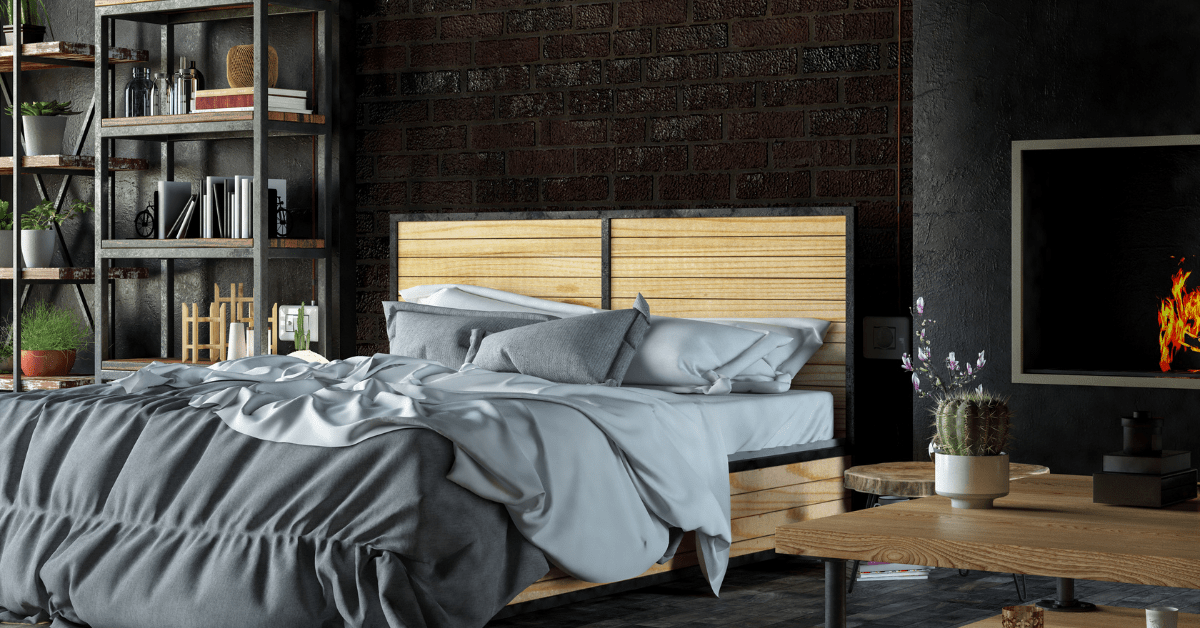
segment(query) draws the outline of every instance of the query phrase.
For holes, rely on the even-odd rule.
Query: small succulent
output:
[[[1009,441],[1011,428],[1011,413],[1006,400],[980,390],[972,391],[959,390],[940,399],[935,412],[935,423],[936,433],[933,442],[938,453],[961,456],[987,456],[998,455],[1004,452]]]
[[[83,112],[71,111],[71,100],[64,103],[56,101],[40,101],[36,102],[26,102],[21,104],[20,111],[23,116],[59,116],[76,115]],[[10,105],[5,108],[5,115],[13,116],[13,109]]]

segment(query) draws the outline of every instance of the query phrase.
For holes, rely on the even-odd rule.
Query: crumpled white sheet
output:
[[[558,384],[530,376],[487,371],[468,365],[458,372],[429,361],[385,354],[315,365],[287,356],[259,356],[219,363],[210,368],[156,363],[112,384],[132,393],[162,387],[197,389],[189,404],[213,409],[232,430],[263,440],[322,447],[345,447],[396,429],[428,428],[446,437],[456,445],[456,462],[447,478],[484,498],[504,504],[521,533],[567,573],[586,581],[607,582],[634,577],[673,554],[679,538],[671,539],[670,528],[695,531],[701,566],[714,592],[718,594],[727,564],[731,540],[727,458],[721,432],[698,414],[683,413],[651,394],[627,388]]]

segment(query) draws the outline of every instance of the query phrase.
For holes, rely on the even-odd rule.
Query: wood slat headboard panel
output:
[[[547,219],[478,219],[452,220],[453,216],[394,216],[396,273],[393,290],[421,284],[455,283],[480,285],[542,298],[599,307],[628,308],[639,291],[648,299],[652,314],[686,317],[809,317],[835,321],[822,348],[797,375],[792,388],[827,390],[835,396],[835,436],[847,437],[849,376],[847,320],[850,315],[848,268],[852,268],[852,209],[795,209],[799,215],[758,215],[659,217],[634,217],[628,212]]]

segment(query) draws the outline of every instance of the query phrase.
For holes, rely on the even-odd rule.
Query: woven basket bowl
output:
[[[231,88],[253,87],[253,71],[254,51],[252,45],[239,45],[231,48],[227,54],[227,80]],[[268,87],[275,87],[278,79],[278,67],[279,61],[277,51],[272,47],[268,45]]]

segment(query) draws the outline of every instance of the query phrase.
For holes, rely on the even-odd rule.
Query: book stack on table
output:
[[[201,90],[197,91],[194,98],[192,111],[198,113],[241,111],[252,111],[254,106],[254,87]],[[307,107],[307,91],[276,88],[268,88],[268,107],[269,111],[305,114],[312,114],[312,109]]]
[[[923,566],[872,561],[859,563],[857,579],[860,581],[879,580],[894,580],[927,579],[933,568]]]

